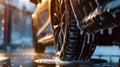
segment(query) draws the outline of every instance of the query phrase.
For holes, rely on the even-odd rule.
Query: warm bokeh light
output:
[[[0,61],[7,60],[8,58],[5,53],[0,53]]]
[[[8,57],[0,56],[0,61],[8,59]]]
[[[47,0],[42,0],[42,2],[45,2]]]
[[[3,18],[2,21],[3,24],[5,22]]]
[[[4,31],[4,27],[2,27],[1,30]]]

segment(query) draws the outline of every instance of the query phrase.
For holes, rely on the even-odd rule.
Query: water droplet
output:
[[[87,35],[87,44],[91,43],[90,42],[90,33],[86,33]]]
[[[2,27],[1,30],[4,31],[4,27]]]
[[[3,62],[3,64],[6,64],[6,62]]]
[[[11,62],[13,62],[13,59],[11,59]]]
[[[14,58],[13,56],[13,60],[16,60],[15,56]]]
[[[81,29],[80,31],[80,35],[83,35],[83,31]]]
[[[20,67],[23,67],[22,63],[21,65],[20,63]]]
[[[2,23],[3,25],[5,21],[4,20],[3,18],[1,22],[2,22]]]
[[[102,28],[100,31],[101,36],[102,35],[104,34],[104,30]]]
[[[116,43],[117,42],[113,41],[112,44],[115,45]]]
[[[109,27],[111,28],[108,28],[108,34],[111,35],[112,35],[113,27]]]
[[[13,65],[15,64],[11,64],[11,67],[15,66]]]
[[[100,25],[102,25],[101,21],[99,24]]]
[[[26,45],[22,45],[22,48],[26,47],[24,46]]]

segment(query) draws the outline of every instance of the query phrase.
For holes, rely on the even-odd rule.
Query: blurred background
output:
[[[8,14],[10,15],[6,17],[9,17],[6,19],[10,21],[6,21],[8,24],[7,28],[8,27],[12,28],[10,30],[9,28],[10,32],[8,35],[9,35],[11,44],[18,45],[22,44],[26,44],[30,46],[31,44],[32,46],[32,33],[31,20],[31,16],[34,11],[36,7],[37,6],[32,3],[28,1],[30,0],[7,0],[9,1],[5,0],[1,0],[0,9],[0,45],[2,45],[4,41],[3,42],[4,38],[4,29],[5,31],[4,26],[5,21],[4,17],[5,17],[4,15],[6,10],[7,15]]]

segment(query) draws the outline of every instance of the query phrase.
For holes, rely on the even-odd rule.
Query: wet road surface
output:
[[[33,48],[20,48],[8,50],[6,51],[0,50],[0,67],[113,67],[107,63],[99,64],[97,64],[100,62],[102,61],[96,61],[99,62],[97,63],[95,61],[94,63],[84,62],[79,61],[81,62],[75,62],[64,64],[67,62],[63,62],[59,60],[55,60],[55,55],[54,51],[53,47],[49,47],[45,52],[45,54],[38,54],[34,53],[34,52]],[[41,61],[43,62],[39,62],[40,61],[42,60],[40,59],[45,59],[43,60]],[[49,50],[49,49],[53,49],[53,50]],[[35,62],[37,60],[38,62]],[[48,60],[45,60],[46,59]],[[50,62],[52,63],[49,63]]]
[[[0,50],[0,67],[38,67],[40,66],[35,66],[34,64],[34,60],[44,58],[48,58],[49,59],[56,56],[55,55],[53,52],[54,51],[45,51],[45,55],[43,54],[36,54],[33,49],[34,48],[17,48],[15,49],[10,49],[6,51],[2,50]]]

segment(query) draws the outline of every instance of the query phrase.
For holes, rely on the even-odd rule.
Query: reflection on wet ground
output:
[[[99,60],[101,61],[97,60],[91,60],[95,62],[90,63],[85,61],[86,62],[80,62],[82,61],[78,62],[74,62],[65,64],[65,63],[59,60],[55,60],[55,55],[54,50],[48,51],[50,50],[45,51],[45,54],[35,54],[33,48],[24,48],[26,49],[22,48],[18,48],[20,49],[14,49],[6,51],[0,50],[0,67],[115,67],[107,63],[101,63],[102,61],[106,62],[107,61],[101,60],[103,61]],[[39,62],[42,58],[43,59],[43,58],[45,59],[41,61],[43,62]],[[34,62],[37,60],[38,62]],[[47,61],[45,60],[46,58],[47,60]],[[101,62],[100,63],[100,64],[97,63]],[[50,62],[52,63],[49,63]]]
[[[33,48],[16,48],[18,49],[13,49],[5,51],[4,50],[0,50],[0,67],[38,67],[40,66],[35,66],[34,64],[34,60],[44,58],[50,58],[55,57],[55,55],[52,51],[51,53],[47,51],[46,50],[45,55],[43,54],[38,54],[34,53],[34,52]]]
[[[18,50],[13,50],[5,52],[6,51],[1,51],[0,55],[4,57],[8,57],[8,59],[4,61],[2,61],[3,65],[1,67],[32,67],[32,60],[35,54],[34,53],[32,49],[22,49]],[[4,64],[5,66],[3,66]],[[7,61],[7,62],[6,63],[6,61]],[[8,64],[8,62],[9,62],[9,63]],[[6,66],[6,65],[7,65],[8,66]]]

